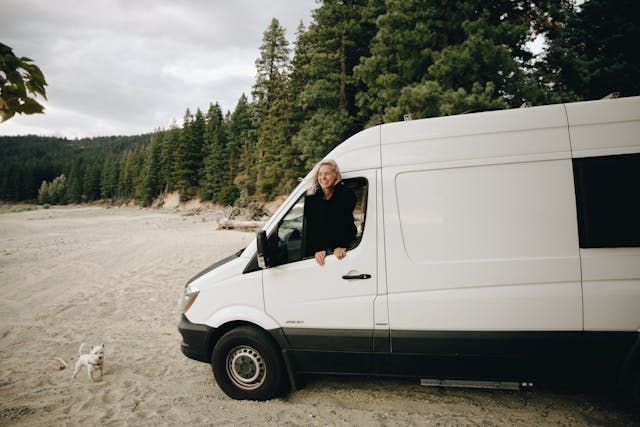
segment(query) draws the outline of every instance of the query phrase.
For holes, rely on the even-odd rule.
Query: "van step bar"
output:
[[[425,386],[447,387],[468,388],[493,389],[519,390],[525,388],[532,388],[534,383],[528,382],[512,382],[490,381],[460,380],[440,379],[420,379],[420,385]]]

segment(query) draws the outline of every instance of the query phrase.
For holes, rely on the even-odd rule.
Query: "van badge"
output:
[[[302,324],[305,322],[301,320],[288,320],[284,322],[286,323],[284,324]]]

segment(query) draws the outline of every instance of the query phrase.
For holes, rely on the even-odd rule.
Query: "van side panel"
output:
[[[398,222],[389,226],[389,236],[394,235],[396,246],[387,252],[389,263],[389,303],[391,330],[537,330],[582,330],[582,314],[579,257],[571,161],[567,159],[526,163],[494,164],[472,167],[429,170],[405,170],[395,173],[394,188]]]
[[[581,331],[583,327],[580,265],[573,177],[566,115],[562,105],[522,110],[441,118],[400,127],[383,128],[382,149],[385,232],[388,279],[389,317],[392,334],[396,331]]]

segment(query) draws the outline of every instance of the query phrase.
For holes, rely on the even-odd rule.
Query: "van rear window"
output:
[[[580,248],[632,247],[640,247],[640,154],[631,154],[585,158],[578,158],[573,160],[574,177],[575,182]]]

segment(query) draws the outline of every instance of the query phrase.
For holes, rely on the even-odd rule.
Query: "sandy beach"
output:
[[[243,247],[253,238],[252,233],[215,230],[221,211],[203,210],[195,214],[191,210],[88,207],[55,207],[0,215],[0,425],[155,425],[214,426],[259,425],[405,426],[533,425],[592,426],[640,425],[640,416],[603,392],[580,390],[534,390],[525,392],[494,390],[445,389],[421,387],[417,381],[391,379],[322,377],[310,378],[305,388],[270,402],[232,401],[217,387],[209,365],[189,360],[180,353],[180,337],[176,326],[180,317],[179,303],[186,280],[217,260]],[[74,380],[70,377],[82,343],[106,345],[104,375],[98,382],[91,381],[84,370]],[[71,364],[64,370],[57,369],[56,356]]]

